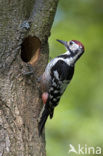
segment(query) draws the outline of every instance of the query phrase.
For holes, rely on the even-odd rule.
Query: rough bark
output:
[[[41,109],[42,103],[40,92],[40,85],[37,81],[36,77],[39,77],[43,72],[48,60],[48,38],[50,34],[50,30],[52,25],[56,9],[58,0],[13,0],[15,1],[7,0],[0,0],[0,156],[46,156],[45,147],[45,140],[44,133],[42,137],[39,137],[38,132],[38,125],[37,120]],[[31,68],[30,69],[31,64],[34,70],[34,75],[25,75],[25,72],[29,72]]]

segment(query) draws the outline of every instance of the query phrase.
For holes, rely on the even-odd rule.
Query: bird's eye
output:
[[[74,43],[71,41],[68,43],[71,45]]]

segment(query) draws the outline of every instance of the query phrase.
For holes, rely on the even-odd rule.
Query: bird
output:
[[[80,41],[74,40],[67,41],[59,40],[57,38],[57,41],[64,45],[66,49],[66,52],[56,57],[50,61],[47,65],[43,74],[41,78],[41,82],[42,96],[43,106],[38,119],[38,127],[39,135],[42,135],[43,130],[48,116],[49,116],[51,120],[53,117],[55,107],[58,105],[61,98],[61,97],[66,89],[71,80],[72,80],[74,73],[75,64],[80,57],[81,57],[85,50],[83,45]]]

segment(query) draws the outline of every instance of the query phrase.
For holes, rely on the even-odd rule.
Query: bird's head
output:
[[[66,48],[68,52],[69,56],[75,59],[75,62],[84,52],[84,48],[83,44],[79,41],[75,40],[72,40],[68,42],[67,41],[57,40],[59,42],[63,44]]]

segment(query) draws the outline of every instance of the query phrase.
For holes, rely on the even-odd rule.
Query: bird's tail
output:
[[[38,124],[39,136],[41,135],[44,127],[47,119],[50,113],[49,114],[49,110],[44,104],[42,111],[41,111]]]

